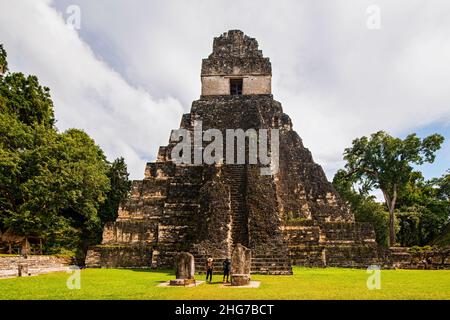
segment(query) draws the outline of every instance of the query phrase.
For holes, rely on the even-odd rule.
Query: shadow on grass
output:
[[[224,282],[222,281],[214,281],[210,282],[209,281],[205,282],[205,284],[210,285],[220,284],[224,284]],[[196,277],[196,280],[200,280],[202,279],[197,279]]]
[[[128,270],[136,272],[151,273],[158,274],[162,274],[166,276],[168,276],[175,275],[174,271],[166,269],[160,269],[142,268],[132,268],[130,269],[125,269],[123,270]]]
[[[166,280],[157,280],[153,281],[153,282],[161,284],[161,283],[165,283],[169,281]]]

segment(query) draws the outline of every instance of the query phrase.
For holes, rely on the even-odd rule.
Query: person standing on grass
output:
[[[212,258],[208,258],[205,265],[206,269],[206,281],[208,281],[208,276],[210,280],[209,279],[210,284],[212,282],[213,266],[213,260]]]
[[[229,283],[229,276],[231,268],[231,262],[229,258],[226,258],[223,263],[223,282],[225,282],[225,278],[226,278],[226,282]]]

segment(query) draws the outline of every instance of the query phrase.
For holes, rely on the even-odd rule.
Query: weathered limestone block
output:
[[[250,280],[251,262],[251,250],[238,243],[233,251],[231,262],[231,269],[232,285],[244,285],[249,284]]]
[[[249,214],[249,228],[250,248],[265,247],[276,243],[277,247],[281,248],[283,246],[282,242],[283,236],[281,229],[281,213],[280,215],[277,199],[276,186],[271,176],[264,176],[260,174],[260,169],[257,165],[248,167],[246,178],[248,182],[247,191],[247,205]]]
[[[250,282],[250,274],[232,274],[231,281],[231,285],[234,286],[244,286],[249,284]]]
[[[292,222],[284,226],[285,238],[289,245],[290,256],[292,264],[306,266],[324,266],[357,267],[366,268],[372,264],[379,264],[378,251],[377,245],[375,239],[375,234],[372,226],[368,224],[349,222],[327,222],[307,221]]]
[[[216,176],[213,180],[204,184],[200,191],[200,214],[193,218],[197,220],[197,226],[196,231],[199,242],[196,246],[196,250],[202,253],[206,256],[223,257],[228,257],[231,253],[231,239],[229,237],[231,230],[231,221],[230,192],[230,188]]]
[[[191,254],[186,252],[182,252],[175,256],[175,266],[176,280],[170,280],[170,286],[184,286],[192,284],[195,284],[195,277],[194,279],[195,267],[194,256]]]
[[[172,279],[174,280],[170,280],[169,283],[170,286],[184,286],[195,285],[195,279]]]
[[[28,264],[26,263],[19,263],[18,266],[18,276],[20,277],[24,276],[28,276],[29,275]]]
[[[155,223],[139,220],[122,220],[111,223],[107,223],[104,228],[103,235],[103,244],[114,244],[123,243],[131,244],[146,243],[150,244],[154,242],[156,237],[155,233],[157,232],[157,226]]]
[[[192,279],[194,278],[195,268],[194,256],[191,254],[186,252],[182,252],[177,255],[175,263],[176,274],[176,278],[179,279]]]
[[[96,268],[96,267],[109,268],[150,268],[152,263],[152,247],[144,244],[127,244],[125,245],[100,245],[92,247],[88,250],[85,262],[86,266]]]
[[[203,59],[201,74],[202,76],[221,75],[253,75],[257,74],[262,75],[272,75],[271,64],[269,58],[263,57],[262,51],[258,49],[258,43],[256,39],[249,37],[239,30],[231,30],[218,37],[214,38],[213,51],[207,59]]]
[[[66,258],[54,256],[40,255],[28,255],[27,259],[21,256],[0,256],[0,278],[5,277],[14,277],[20,274],[23,276],[31,274],[32,275],[42,274],[57,271],[65,271],[72,262],[70,258]]]
[[[106,251],[95,247],[90,247],[86,254],[85,260],[85,264],[87,267],[94,268],[101,268],[102,266],[102,252],[100,251]]]

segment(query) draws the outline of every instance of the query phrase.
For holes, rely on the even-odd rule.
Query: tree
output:
[[[28,236],[36,236],[44,239],[47,253],[53,253],[65,249],[82,253],[91,239],[96,237],[102,225],[102,219],[99,210],[109,195],[112,203],[124,195],[122,180],[127,179],[126,166],[123,159],[115,161],[112,165],[108,163],[103,152],[87,134],[81,130],[73,129],[60,133],[56,130],[53,106],[49,89],[40,85],[36,76],[25,76],[20,73],[10,73],[0,77],[0,227],[2,231],[8,229],[19,235]],[[110,191],[111,180],[118,190]]]
[[[333,185],[343,200],[347,202],[355,216],[355,220],[359,222],[366,222],[372,224],[374,228],[377,243],[382,246],[388,246],[388,214],[382,205],[376,202],[374,196],[369,195],[367,191],[362,189],[356,190],[351,180],[347,178],[347,173],[342,169],[337,171],[333,179]]]
[[[442,200],[445,201],[450,202],[450,168],[442,177],[435,179],[434,178],[431,182],[437,187],[437,197]]]
[[[431,243],[432,240],[438,236],[445,226],[449,219],[450,211],[450,202],[444,197],[445,191],[445,175],[441,178],[426,181],[420,172],[413,172],[405,187],[399,191],[397,201],[397,207],[398,209],[396,214],[399,219],[400,229],[398,234],[401,245],[425,245]]]
[[[7,155],[2,162],[2,166],[5,170],[1,172],[0,178],[2,182],[1,192],[2,196],[2,206],[5,210],[1,219],[4,227],[12,230],[18,234],[26,236],[36,236],[46,239],[55,239],[55,234],[60,233],[60,227],[66,231],[72,228],[78,236],[79,242],[67,238],[75,234],[66,233],[66,238],[62,237],[60,243],[53,242],[50,247],[57,248],[67,246],[71,243],[75,245],[71,249],[82,247],[83,239],[96,230],[100,222],[97,212],[101,204],[106,198],[106,194],[109,190],[108,166],[102,151],[87,134],[79,130],[71,129],[61,134],[52,129],[45,129],[41,126],[33,128],[22,123],[23,130],[30,133],[28,137],[31,141],[29,145],[23,144],[15,149],[6,150],[2,147],[2,154]],[[13,142],[18,143],[16,134],[12,133]]]
[[[131,182],[129,179],[129,174],[127,170],[127,166],[125,162],[123,156],[114,160],[109,166],[107,175],[110,181],[111,187],[109,191],[106,196],[106,200],[101,206],[99,210],[99,217],[101,221],[101,228],[103,228],[104,224],[108,222],[115,221],[117,218],[119,206],[128,198],[129,193],[131,189]]]
[[[6,50],[4,49],[2,44],[0,44],[0,75],[8,71],[7,54]]]
[[[432,163],[435,157],[435,153],[440,147],[444,139],[441,135],[435,134],[422,139],[413,134],[408,135],[405,139],[395,138],[383,131],[372,134],[370,137],[363,137],[353,140],[351,148],[347,148],[344,152],[345,168],[347,172],[347,177],[360,184],[364,190],[370,190],[375,187],[382,191],[389,214],[389,246],[395,245],[395,213],[396,203],[399,191],[403,189],[410,179],[413,172],[412,164],[420,165],[426,162]]]
[[[23,73],[10,73],[1,79],[0,90],[0,95],[2,98],[4,106],[2,111],[16,117],[21,122],[26,125],[31,126],[42,125],[46,128],[53,128],[55,123],[53,107],[53,103],[50,96],[50,91],[48,87],[43,87],[40,85],[37,77],[31,75],[26,77]]]
[[[24,205],[24,183],[32,177],[36,172],[37,159],[45,147],[52,145],[56,141],[57,133],[53,126],[54,122],[52,104],[47,90],[39,85],[36,78],[30,77],[26,78],[23,74],[9,74],[4,77],[0,77],[0,208],[2,212],[0,226],[2,228],[10,227],[17,233],[23,235],[30,235],[38,233],[43,229],[43,222],[38,215],[31,213]]]

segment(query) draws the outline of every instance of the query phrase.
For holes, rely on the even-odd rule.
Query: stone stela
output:
[[[321,166],[317,164],[297,133],[293,129],[291,119],[283,111],[282,104],[273,98],[271,85],[272,67],[269,58],[263,56],[257,41],[238,30],[231,30],[214,39],[212,52],[202,63],[200,78],[202,89],[200,98],[192,103],[190,112],[181,117],[180,128],[193,132],[195,121],[202,120],[202,130],[217,129],[224,132],[228,129],[279,129],[279,170],[274,175],[260,175],[260,165],[247,163],[241,164],[176,164],[171,158],[173,142],[159,148],[156,161],[146,164],[144,180],[133,181],[131,196],[120,209],[117,220],[104,226],[103,244],[89,248],[86,260],[87,267],[138,267],[171,268],[179,252],[188,252],[193,255],[197,272],[203,273],[207,257],[215,258],[215,271],[221,270],[223,259],[231,256],[233,248],[239,244],[251,250],[251,260],[244,263],[251,273],[288,275],[293,273],[290,265],[366,267],[379,262],[373,227],[369,224],[356,223],[353,214],[327,179]],[[196,152],[192,147],[191,157]]]
[[[231,263],[231,286],[244,286],[250,284],[251,260],[251,250],[240,244],[237,244],[232,254]]]
[[[185,252],[183,252],[178,254],[175,258],[175,268],[176,280],[170,280],[170,285],[175,286],[183,286],[195,284],[195,267],[194,258],[192,254]]]

